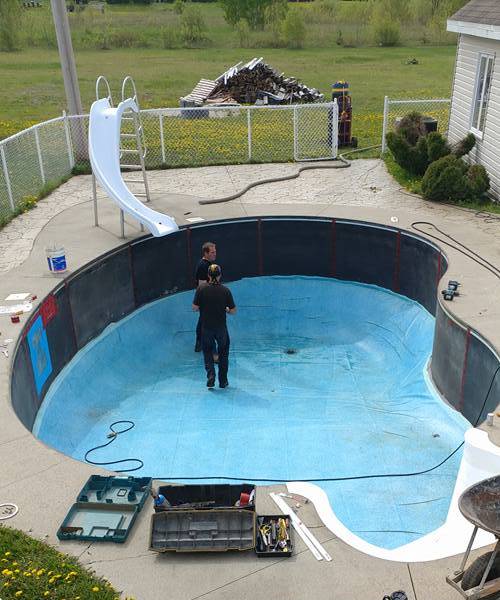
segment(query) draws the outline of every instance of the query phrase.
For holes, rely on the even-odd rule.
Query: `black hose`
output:
[[[347,168],[352,165],[340,154],[337,158],[344,164],[312,164],[299,167],[297,171],[293,174],[254,181],[241,190],[231,195],[222,198],[199,200],[199,205],[208,205],[228,202],[238,198],[254,187],[266,184],[290,180],[298,178],[303,171],[315,169],[332,169]]]
[[[110,426],[111,433],[108,434],[109,441],[104,444],[96,446],[87,451],[85,454],[84,460],[89,463],[98,466],[106,466],[128,462],[135,462],[140,463],[137,467],[126,469],[114,470],[119,473],[132,472],[141,469],[144,465],[143,461],[137,458],[130,458],[112,461],[100,462],[90,460],[88,457],[93,451],[106,447],[113,443],[118,436],[119,435],[128,431],[135,427],[135,422],[128,420],[121,420],[113,422]],[[127,428],[118,431],[114,430],[114,426],[123,423],[130,424]]]

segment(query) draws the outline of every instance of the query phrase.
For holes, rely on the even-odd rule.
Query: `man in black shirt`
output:
[[[219,388],[224,388],[228,386],[228,381],[227,377],[230,340],[226,324],[226,313],[235,314],[236,308],[232,294],[228,288],[220,283],[221,277],[221,268],[216,264],[211,264],[208,268],[208,285],[198,287],[193,302],[193,311],[200,311],[202,342],[202,346],[207,377],[207,387],[213,388],[215,384],[215,372],[213,350],[216,341],[219,358],[218,367]]]
[[[195,271],[195,275],[196,287],[207,284],[208,279],[208,269],[211,264],[215,262],[216,258],[216,245],[212,242],[205,242],[202,247],[202,257],[197,264]],[[201,335],[201,314],[196,327],[196,333],[195,352],[199,352],[202,350]]]

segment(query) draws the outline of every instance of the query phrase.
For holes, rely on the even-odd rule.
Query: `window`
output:
[[[484,129],[485,119],[491,83],[494,56],[490,55],[481,54],[479,58],[477,78],[473,105],[471,129],[482,136]]]

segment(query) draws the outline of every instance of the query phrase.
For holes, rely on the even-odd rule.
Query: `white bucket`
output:
[[[57,247],[55,246],[50,248],[46,248],[46,253],[49,269],[52,273],[61,273],[67,270],[65,251],[64,247]]]

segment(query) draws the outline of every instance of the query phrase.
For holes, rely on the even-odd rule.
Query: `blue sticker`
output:
[[[37,392],[39,396],[44,384],[52,372],[52,366],[46,331],[43,326],[42,316],[39,316],[33,323],[27,335],[27,337]]]

